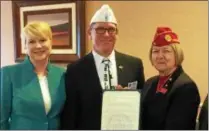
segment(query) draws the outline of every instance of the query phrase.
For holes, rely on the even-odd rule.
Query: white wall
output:
[[[12,14],[11,5],[11,1],[1,1],[1,67],[6,65],[15,64],[14,59],[14,49],[13,32],[13,27]]]

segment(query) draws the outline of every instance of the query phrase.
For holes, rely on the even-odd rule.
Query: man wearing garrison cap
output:
[[[94,130],[92,129],[101,130],[101,120],[102,98],[103,90],[109,89],[111,90],[127,88],[136,89],[141,89],[145,81],[142,60],[138,58],[121,53],[120,53],[114,49],[116,43],[118,32],[118,24],[115,16],[111,8],[107,5],[103,5],[94,15],[91,20],[89,26],[88,32],[89,38],[92,42],[93,48],[91,52],[76,62],[68,66],[66,74],[66,92],[67,96],[66,103],[64,109],[62,113],[61,126],[62,129],[83,129]]]

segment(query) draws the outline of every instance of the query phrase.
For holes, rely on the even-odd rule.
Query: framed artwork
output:
[[[69,1],[12,1],[13,19],[14,34],[15,54],[15,61],[18,62],[24,60],[26,53],[24,40],[21,39],[21,34],[22,30],[27,23],[33,21],[43,21],[47,22],[51,26],[53,38],[52,41],[52,51],[50,57],[51,62],[62,63],[70,63],[75,61],[85,55],[85,16],[85,1],[76,1],[73,0]]]

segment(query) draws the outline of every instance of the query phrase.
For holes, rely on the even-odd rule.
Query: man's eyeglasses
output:
[[[95,29],[96,33],[99,34],[105,34],[105,33],[107,30],[109,34],[116,34],[117,32],[117,28],[109,28],[100,27],[96,28],[91,28],[94,29]]]

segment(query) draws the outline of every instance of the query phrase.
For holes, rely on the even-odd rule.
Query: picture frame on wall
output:
[[[85,1],[74,1],[69,1],[12,1],[13,18],[13,22],[15,51],[15,62],[19,62],[23,61],[26,54],[25,45],[24,40],[21,39],[21,34],[22,30],[27,23],[33,21],[44,21],[48,23],[51,27],[52,31],[52,51],[50,57],[50,61],[56,63],[71,63],[77,60],[85,55],[85,47],[86,49],[85,40]]]

